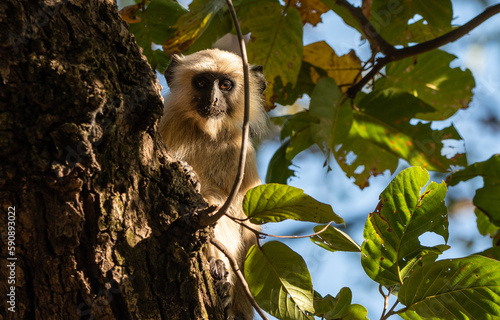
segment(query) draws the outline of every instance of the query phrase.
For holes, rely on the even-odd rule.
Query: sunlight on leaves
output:
[[[447,140],[462,140],[453,125],[439,130],[433,130],[430,123],[418,123],[414,125],[409,122],[416,114],[433,112],[434,108],[404,91],[393,89],[385,89],[360,96],[356,102],[357,108],[354,112],[354,121],[348,137],[344,137],[344,141],[340,149],[335,151],[337,161],[347,175],[356,179],[355,183],[362,188],[368,186],[370,176],[375,176],[389,169],[392,174],[397,167],[400,158],[406,160],[410,165],[421,166],[429,170],[445,172],[452,166],[466,166],[465,155],[461,149],[454,156],[441,154]],[[347,156],[352,152],[355,156],[355,160],[350,162]],[[362,166],[362,171],[358,169]]]
[[[221,9],[225,7],[226,2],[222,0],[207,1],[201,0],[194,0],[189,6],[190,11],[179,18],[173,28],[176,30],[174,36],[164,40],[163,47],[164,51],[169,54],[174,53],[180,53],[184,51],[200,37],[208,27],[213,19],[214,19]]]
[[[398,88],[411,94],[423,101],[434,108],[435,112],[420,113],[414,117],[425,120],[443,120],[450,117],[462,108],[467,108],[472,98],[472,90],[475,86],[475,82],[470,70],[466,69],[465,71],[458,68],[452,68],[449,66],[452,61],[456,59],[456,56],[440,50],[436,50],[419,55],[417,58],[409,58],[389,64],[386,68],[386,75],[376,81],[376,86]]]
[[[429,175],[426,170],[419,167],[411,167],[399,173],[384,191],[380,194],[380,201],[374,212],[370,213],[364,229],[363,235],[365,239],[361,247],[361,263],[367,275],[380,284],[389,286],[402,284],[408,274],[421,257],[429,253],[440,254],[445,248],[440,246],[428,247],[422,246],[418,238],[426,232],[433,232],[448,240],[448,222],[447,209],[444,203],[444,199],[447,190],[444,181],[440,185],[432,181],[422,194],[421,189],[428,183]]]
[[[264,184],[251,189],[246,193],[243,203],[243,209],[246,215],[250,218],[252,223],[260,224],[270,222],[278,222],[288,219],[321,223],[327,223],[333,221],[338,224],[345,223],[343,219],[336,215],[330,205],[324,204],[305,194],[301,189],[286,185],[274,184]]]
[[[231,32],[233,26],[231,17],[228,11],[224,12],[220,10],[216,17],[212,20],[206,29],[203,33],[203,35],[196,39],[194,42],[184,54],[188,54],[196,52],[201,50],[208,49],[212,48],[216,41],[225,35]]]

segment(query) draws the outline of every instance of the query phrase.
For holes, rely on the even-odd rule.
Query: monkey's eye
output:
[[[230,80],[226,79],[222,81],[219,86],[222,91],[230,91],[232,89],[233,85],[233,84]]]
[[[207,84],[208,83],[207,79],[203,78],[199,78],[195,80],[195,85],[199,88],[204,88]]]

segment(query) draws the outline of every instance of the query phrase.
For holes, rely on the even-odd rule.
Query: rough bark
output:
[[[190,219],[194,212],[205,205],[200,195],[196,193],[178,164],[171,161],[157,135],[156,128],[162,108],[159,83],[119,16],[114,2],[99,0],[1,0],[0,5],[0,204],[1,261],[0,266],[0,301],[10,300],[12,274],[7,266],[15,263],[15,313],[6,309],[12,305],[1,303],[0,319],[181,319],[220,318],[219,303],[213,293],[211,279],[206,269],[206,262],[200,252],[209,234],[206,230],[199,230]],[[15,232],[8,233],[9,222],[14,221]],[[15,221],[8,213],[15,210]]]

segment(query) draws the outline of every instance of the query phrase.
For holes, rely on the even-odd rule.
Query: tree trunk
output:
[[[0,294],[1,298],[0,319],[221,319],[220,304],[215,294],[205,258],[200,252],[210,233],[197,227],[190,219],[195,211],[205,206],[202,197],[196,193],[178,164],[171,161],[155,130],[163,107],[158,81],[118,13],[114,2],[102,0],[1,0],[0,5],[0,202],[1,206],[0,227],[1,239]]]

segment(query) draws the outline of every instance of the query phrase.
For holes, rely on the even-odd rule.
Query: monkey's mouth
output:
[[[198,105],[197,110],[198,114],[201,116],[205,118],[211,119],[215,119],[219,118],[223,116],[225,112],[222,108],[218,108],[217,106],[209,105]]]

